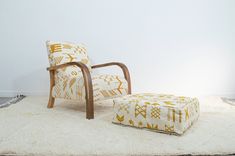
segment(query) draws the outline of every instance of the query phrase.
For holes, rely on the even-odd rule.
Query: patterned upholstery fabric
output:
[[[94,101],[96,101],[127,94],[127,90],[128,86],[127,82],[124,77],[122,77],[115,75],[97,75],[93,74],[91,69],[91,65],[86,49],[84,45],[77,45],[72,43],[64,42],[55,42],[47,41],[48,54],[50,65],[53,66],[63,64],[69,62],[77,62],[79,61],[85,64],[89,69],[91,73],[92,79],[93,89]],[[85,89],[83,76],[81,71],[79,67],[75,66],[70,66],[62,69],[57,70],[55,76],[55,86],[53,87],[52,96],[56,98],[74,99],[84,101],[85,99]]]
[[[176,134],[180,135],[184,133],[193,123],[193,122],[197,120],[199,116],[199,101],[195,98],[193,98],[178,96],[159,94],[154,94],[145,93],[139,94],[129,95],[115,99],[114,100],[114,112],[113,123],[115,123],[132,126],[140,128],[145,128],[165,133]]]
[[[88,58],[87,52],[85,46],[81,44],[80,45],[72,44],[74,43],[62,42],[55,42],[47,41],[46,43],[47,45],[49,61],[50,65],[53,66],[62,64],[70,62],[77,62],[79,61],[85,64],[91,72],[91,65],[89,57]],[[82,75],[81,70],[76,66],[71,66],[67,67],[63,68],[65,69],[60,69],[56,72],[58,73],[67,74],[65,75],[71,76]]]
[[[106,99],[112,97],[116,97],[122,95],[126,95],[127,93],[127,81],[122,77],[115,75],[96,75],[92,74],[93,91],[94,101],[96,101]],[[83,76],[67,76],[61,77],[57,77],[55,85],[53,89],[53,97],[60,98],[71,99],[75,99],[83,101],[85,100],[85,89]]]

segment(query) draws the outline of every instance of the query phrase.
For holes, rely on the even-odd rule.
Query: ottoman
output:
[[[140,93],[142,94],[136,94],[128,95],[118,98],[114,99],[114,110],[113,123],[131,126],[141,128],[145,128],[165,133],[181,135],[198,119],[199,115],[199,102],[197,98],[193,98],[181,96],[168,95],[164,94]]]

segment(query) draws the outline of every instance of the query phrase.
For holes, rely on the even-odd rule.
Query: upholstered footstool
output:
[[[145,128],[153,130],[160,132],[171,134],[176,134],[181,135],[198,119],[199,115],[199,102],[197,98],[194,98],[179,96],[160,94],[141,93],[143,94],[137,94],[129,95],[114,99],[114,110],[113,123],[116,123],[136,127],[141,128]]]

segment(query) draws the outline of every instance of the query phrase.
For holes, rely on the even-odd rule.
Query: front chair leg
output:
[[[55,98],[53,98],[50,94],[48,103],[47,108],[53,108],[55,100]]]
[[[94,119],[94,108],[93,93],[93,89],[91,77],[90,73],[88,69],[84,69],[82,70],[83,74],[85,88],[86,98],[86,118],[89,119]]]
[[[94,119],[94,107],[93,96],[92,98],[90,97],[91,98],[86,98],[86,118],[89,119]]]
[[[55,72],[54,71],[50,71],[50,92],[49,99],[48,103],[47,108],[53,108],[55,100],[55,99],[52,95],[52,91],[54,84],[55,86],[54,74]]]

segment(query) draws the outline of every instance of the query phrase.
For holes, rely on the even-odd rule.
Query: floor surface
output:
[[[0,97],[0,104],[2,104],[6,102],[11,99],[13,98],[11,97]]]
[[[112,102],[108,101],[101,103],[95,105],[95,120],[89,120],[85,119],[85,105],[72,101],[68,101],[56,100],[55,108],[51,109],[46,108],[48,97],[26,97],[25,99],[11,106],[0,109],[0,155],[4,154],[29,155],[91,155],[157,155],[204,154],[230,154],[235,153],[235,107],[224,102],[218,97],[214,97],[200,98],[201,112],[199,119],[183,136],[177,136],[158,133],[146,130],[112,124]]]

